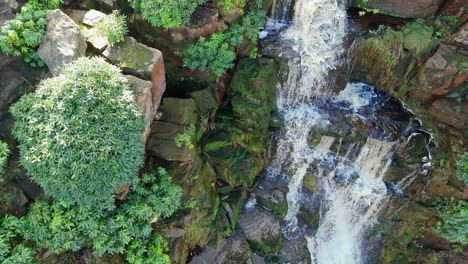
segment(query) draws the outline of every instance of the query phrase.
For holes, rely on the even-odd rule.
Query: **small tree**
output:
[[[16,121],[13,132],[19,143],[21,164],[27,169],[28,176],[42,187],[47,195],[67,203],[93,207],[99,210],[114,208],[114,191],[120,186],[133,183],[137,179],[136,174],[143,162],[144,146],[141,135],[145,123],[134,103],[134,98],[118,68],[107,63],[101,58],[81,58],[68,66],[60,76],[42,81],[36,92],[22,97],[11,109]]]

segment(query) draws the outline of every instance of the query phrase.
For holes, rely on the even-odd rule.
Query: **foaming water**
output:
[[[332,94],[328,81],[329,72],[340,65],[346,34],[346,2],[338,0],[296,0],[293,24],[280,34],[282,56],[288,60],[288,74],[278,86],[278,110],[284,121],[284,131],[276,138],[275,154],[268,172],[273,177],[287,177],[289,181],[286,198],[288,206],[283,233],[286,239],[294,240],[301,237],[307,244],[312,263],[323,264],[356,264],[365,262],[363,243],[365,239],[366,232],[377,220],[377,216],[390,198],[383,178],[392,161],[393,155],[402,142],[402,124],[384,121],[376,111],[383,107],[381,97],[389,98],[376,93],[373,88],[361,83],[348,84],[344,90],[337,95]],[[320,201],[320,219],[315,233],[298,220],[301,206],[316,198]],[[336,124],[347,126],[352,118],[359,119],[369,130],[367,136],[352,142],[352,135],[329,135],[321,132],[329,130],[337,134],[342,129]],[[303,194],[304,177],[311,172],[317,183],[317,189],[312,198]],[[405,177],[396,187],[404,188],[414,179],[416,174]],[[347,140],[346,153],[339,153],[343,139]],[[293,50],[288,53],[282,50]]]

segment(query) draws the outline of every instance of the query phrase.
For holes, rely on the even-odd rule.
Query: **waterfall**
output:
[[[284,233],[287,239],[297,236],[299,230],[297,215],[303,202],[302,187],[304,178],[312,166],[316,167],[315,174],[321,194],[320,219],[318,230],[315,235],[305,235],[312,262],[320,264],[344,264],[363,263],[362,241],[366,231],[372,224],[387,199],[387,190],[382,178],[390,164],[398,143],[386,140],[368,137],[356,158],[350,152],[353,147],[358,148],[359,144],[353,144],[344,158],[329,152],[331,146],[337,141],[334,137],[322,136],[319,143],[313,146],[310,141],[312,129],[330,126],[327,113],[317,108],[317,102],[325,100],[331,96],[330,88],[328,84],[328,73],[341,63],[340,58],[344,50],[344,39],[346,35],[346,2],[338,0],[296,0],[293,24],[279,36],[287,47],[293,50],[293,56],[287,55],[289,70],[286,80],[278,86],[278,109],[285,122],[285,133],[278,139],[276,151],[272,164],[275,172],[290,176],[287,197],[288,209],[285,219],[287,224]],[[359,84],[349,86],[339,95],[332,98],[333,102],[347,102],[350,111],[354,113],[370,103],[369,95],[355,93],[359,88]]]

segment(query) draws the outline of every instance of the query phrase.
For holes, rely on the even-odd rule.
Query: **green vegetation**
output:
[[[437,232],[443,237],[455,243],[468,244],[468,233],[465,231],[468,230],[468,202],[462,200],[446,199],[437,201],[436,209],[441,220],[434,229]]]
[[[7,242],[24,241],[33,242],[39,248],[49,249],[56,253],[62,253],[66,251],[77,251],[85,247],[93,248],[94,254],[99,256],[118,253],[125,254],[128,263],[170,263],[168,256],[163,253],[167,250],[167,244],[161,236],[153,233],[151,224],[155,222],[161,217],[168,217],[180,206],[181,188],[172,184],[171,178],[164,169],[160,168],[153,174],[145,174],[139,182],[134,185],[125,203],[119,206],[114,210],[103,213],[97,213],[93,208],[85,206],[74,206],[62,201],[56,201],[52,203],[37,200],[31,207],[26,217],[19,218],[7,215],[2,221],[2,227],[0,235],[0,246],[6,250],[13,246]]]
[[[62,1],[60,0],[31,0],[24,5],[14,19],[7,21],[0,30],[0,48],[4,54],[16,56],[24,55],[24,59],[31,67],[41,67],[45,65],[43,61],[39,57],[36,52],[46,32],[47,21],[46,18],[46,13],[48,9],[58,8]]]
[[[134,183],[137,179],[136,174],[143,162],[144,146],[141,135],[144,128],[144,121],[135,105],[133,95],[128,89],[125,79],[118,68],[107,63],[101,58],[81,58],[68,66],[60,76],[42,81],[35,92],[24,96],[10,109],[16,121],[13,132],[18,141],[22,165],[27,171],[27,175],[44,189],[45,194],[70,205],[78,204],[84,207],[88,206],[100,210],[114,208],[114,191],[122,185]]]
[[[200,38],[197,43],[188,45],[183,51],[179,53],[184,59],[185,65],[192,70],[199,70],[203,71],[208,70],[218,76],[220,76],[235,65],[233,63],[236,57],[236,49],[244,40],[244,38],[248,40],[252,46],[256,46],[258,41],[258,30],[265,24],[266,14],[262,8],[262,0],[256,0],[251,4],[249,13],[243,17],[242,22],[231,26],[228,31],[221,33],[214,33],[208,41],[204,38]],[[251,57],[256,57],[256,48],[252,49]]]
[[[226,12],[231,13],[237,13],[241,14],[243,13],[243,9],[245,6],[247,1],[245,0],[220,0],[218,1]]]
[[[182,147],[186,147],[190,150],[192,150],[194,147],[193,141],[194,141],[196,134],[196,129],[194,125],[191,125],[184,134],[177,134],[174,140],[175,142],[177,147],[181,148]]]
[[[124,38],[128,33],[128,29],[126,20],[126,16],[120,14],[119,10],[114,10],[113,12],[100,22],[97,26],[97,30],[101,36],[106,36],[111,46],[124,40]]]
[[[143,18],[147,20],[152,25],[158,27],[171,28],[184,25],[189,22],[192,14],[198,6],[204,2],[204,0],[128,0],[135,11],[141,14]]]
[[[457,163],[457,175],[458,179],[462,181],[466,185],[468,185],[468,152],[465,152]]]
[[[0,139],[0,183],[3,179],[1,177],[3,173],[4,167],[6,165],[7,159],[10,153],[10,151],[7,143],[3,142]]]

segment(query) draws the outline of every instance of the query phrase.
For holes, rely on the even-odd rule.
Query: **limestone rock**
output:
[[[251,208],[244,207],[239,217],[238,223],[247,240],[252,247],[260,251],[264,254],[270,253],[278,251],[281,245],[281,226],[278,217],[271,212],[259,206],[255,206]]]
[[[425,18],[435,14],[441,5],[444,0],[413,0],[409,1],[405,0],[370,0],[366,1],[360,0],[354,0],[353,5],[361,8],[372,9],[377,9],[379,13],[381,13],[399,17],[410,18]]]
[[[198,119],[198,116],[196,112],[196,105],[193,99],[169,98],[164,98],[163,104],[161,108],[163,114],[160,120],[185,125],[191,125],[196,123]]]
[[[118,45],[107,47],[103,53],[104,56],[114,64],[120,67],[125,73],[137,76],[143,79],[150,80],[154,69],[163,62],[162,53],[158,50],[149,47],[143,44],[139,43],[132,37],[126,37],[124,41]]]
[[[134,93],[135,99],[137,106],[141,111],[143,116],[147,123],[146,127],[143,133],[143,138],[145,143],[150,131],[150,126],[155,116],[156,111],[155,111],[153,103],[152,88],[152,84],[150,81],[146,81],[130,75],[125,75],[128,81],[129,87]]]
[[[468,119],[466,118],[468,115],[468,101],[465,101],[460,104],[461,109],[457,109],[457,105],[459,105],[456,101],[452,99],[443,98],[435,101],[431,106],[429,110],[430,116],[434,118],[443,123],[458,129],[462,130],[467,128]]]
[[[54,76],[59,75],[64,67],[76,59],[85,55],[87,45],[84,36],[81,34],[79,26],[69,17],[60,10],[56,9],[47,11],[47,30],[46,35],[41,44],[38,50],[38,55],[46,64]]]
[[[92,9],[91,9],[84,15],[82,23],[88,26],[95,26],[101,21],[106,18],[106,14],[103,13],[99,11]]]

